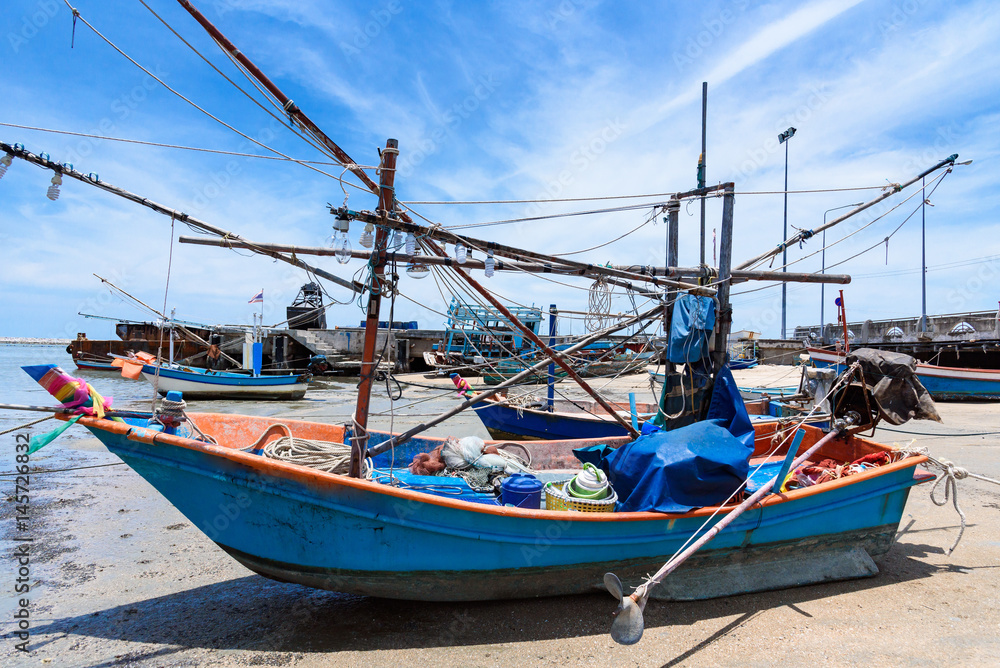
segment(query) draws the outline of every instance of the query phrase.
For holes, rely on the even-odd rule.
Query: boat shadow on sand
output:
[[[56,619],[35,629],[40,647],[66,634],[170,647],[144,648],[129,654],[131,661],[155,658],[190,649],[306,653],[437,648],[586,637],[609,634],[615,602],[610,595],[599,593],[578,596],[484,602],[434,603],[380,599],[313,590],[251,575],[81,615]],[[812,616],[794,606],[831,597],[923,579],[942,572],[962,573],[979,568],[957,564],[937,565],[926,563],[927,556],[943,554],[942,547],[912,542],[898,542],[879,561],[881,573],[875,577],[700,601],[671,602],[651,601],[645,612],[646,633],[651,636],[704,621],[739,616],[696,645],[685,650],[666,665],[680,663],[764,611],[789,606],[806,616]]]

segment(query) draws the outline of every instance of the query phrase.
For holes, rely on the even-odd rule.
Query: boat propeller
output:
[[[604,583],[609,592],[619,600],[619,606],[614,614],[615,618],[612,624],[611,635],[614,641],[623,645],[631,645],[637,643],[641,638],[644,630],[643,611],[647,598],[645,585],[641,586],[630,595],[624,596],[621,580],[614,573],[606,573],[604,577]]]

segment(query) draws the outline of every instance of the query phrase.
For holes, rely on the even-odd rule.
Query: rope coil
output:
[[[965,468],[958,466],[946,459],[937,459],[930,455],[927,448],[914,448],[897,446],[893,449],[900,453],[900,459],[911,456],[924,455],[927,459],[927,464],[940,470],[941,474],[937,478],[930,492],[930,499],[936,506],[945,506],[950,499],[960,518],[960,529],[958,535],[952,545],[946,552],[946,556],[950,556],[957,547],[963,536],[967,523],[966,515],[959,505],[957,481],[971,478],[1000,485],[1000,481],[983,475],[972,473]],[[943,482],[944,498],[940,500],[937,494]]]

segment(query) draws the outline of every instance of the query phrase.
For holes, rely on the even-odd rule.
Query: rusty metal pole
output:
[[[384,280],[384,273],[386,262],[386,249],[389,237],[388,228],[378,225],[373,252],[376,256],[372,265],[373,276],[369,290],[365,334],[357,402],[354,420],[354,436],[352,440],[351,459],[349,473],[350,477],[361,477],[361,466],[367,447],[367,431],[371,392],[376,369],[375,354],[378,333],[381,292],[380,280]],[[388,139],[382,154],[379,189],[379,216],[387,219],[395,207],[394,178],[398,152],[398,140]]]
[[[470,285],[488,301],[506,318],[515,326],[545,354],[566,371],[568,375],[620,424],[624,427],[633,438],[639,437],[639,432],[632,427],[631,423],[618,414],[617,410],[586,383],[572,367],[550,348],[529,328],[522,323],[486,289],[461,269],[456,267],[455,271]],[[444,251],[433,241],[425,240],[429,248],[439,256],[445,256]]]

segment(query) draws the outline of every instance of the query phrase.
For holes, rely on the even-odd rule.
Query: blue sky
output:
[[[872,187],[906,180],[954,152],[975,162],[947,176],[927,207],[929,313],[997,308],[1000,243],[996,225],[1000,102],[1000,6],[990,2],[643,2],[335,2],[315,0],[197,0],[195,4],[360,164],[373,164],[387,136],[401,142],[397,195],[402,201],[524,200],[671,192],[693,188],[700,143],[700,82],[709,81],[708,182],[735,181],[739,193],[781,191],[785,156],[775,137],[790,125],[799,130],[788,146],[790,190]],[[57,203],[44,198],[51,174],[17,160],[0,183],[0,335],[69,337],[86,330],[92,338],[111,336],[111,325],[77,316],[78,311],[142,320],[147,316],[100,286],[96,272],[158,308],[164,303],[170,247],[170,219],[68,179]],[[61,0],[7,0],[0,11],[0,122],[154,142],[254,153],[265,152],[173,95],[78,22],[71,50],[72,14]],[[0,126],[0,136],[253,240],[321,246],[333,231],[325,204],[344,201],[338,181],[291,163],[156,148]],[[75,1],[79,13],[125,52],[199,105],[251,137],[298,159],[323,160],[319,153],[261,111],[165,28],[140,2]],[[166,303],[181,318],[209,323],[250,323],[250,297],[264,288],[267,322],[277,322],[306,276],[284,264],[234,251],[174,244]],[[856,278],[845,290],[851,320],[916,316],[920,311],[920,216],[917,212],[887,244],[837,267]],[[548,253],[570,252],[602,244],[643,223],[648,209],[475,228],[467,233]],[[737,196],[734,260],[748,259],[781,241],[782,197],[771,193]],[[587,305],[587,282],[497,274],[488,285],[513,302],[583,310]],[[415,210],[447,226],[603,207],[589,202],[503,205],[414,205]],[[573,257],[623,264],[663,264],[664,226],[656,221],[610,245]],[[163,19],[245,89],[250,86],[176,1],[146,0]],[[805,229],[821,224],[825,210],[874,197],[877,189],[790,195],[788,224]],[[404,280],[396,317],[440,328],[445,299],[432,280]],[[734,327],[779,334],[780,288],[735,295]],[[826,252],[828,265],[837,263],[884,239],[918,205],[919,195]],[[788,326],[819,321],[819,286],[792,285],[788,293]],[[697,263],[697,206],[681,209],[681,265]],[[350,304],[330,310],[329,323],[357,325],[361,310]],[[362,266],[323,258],[315,262],[347,279]],[[873,219],[865,214],[827,233],[828,244]],[[375,208],[375,197],[349,188],[351,208]],[[708,233],[720,223],[721,203],[708,201]],[[820,250],[815,240],[788,255],[791,261]],[[790,267],[794,270],[819,270],[817,254]],[[827,290],[826,320],[834,319],[832,288]],[[345,302],[351,296],[332,285],[330,292]],[[734,294],[764,285],[741,284]],[[619,295],[613,310],[630,307]]]

